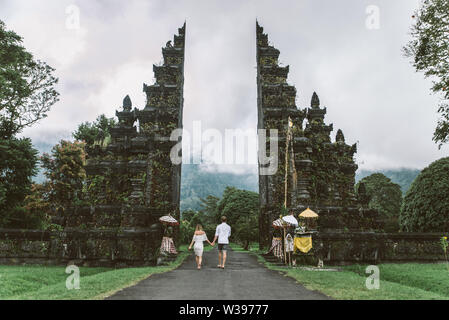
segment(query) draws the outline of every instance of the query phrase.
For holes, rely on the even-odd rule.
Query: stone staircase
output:
[[[261,255],[264,259],[265,261],[278,266],[284,266],[284,264],[281,260],[276,257],[271,253],[266,253]]]

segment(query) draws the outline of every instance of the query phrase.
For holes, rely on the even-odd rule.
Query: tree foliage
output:
[[[32,176],[36,174],[36,166],[38,161],[37,152],[32,146],[31,140],[27,138],[12,138],[8,139],[0,139],[0,225],[4,226],[8,226],[14,223],[14,221],[19,219],[21,206],[26,196],[30,193],[32,182]]]
[[[228,224],[232,227],[234,241],[243,243],[244,247],[248,248],[249,242],[258,240],[258,228],[259,198],[257,193],[250,191],[242,190],[232,187],[227,187],[224,192],[222,198],[218,204],[217,209],[217,219],[219,222],[219,217],[223,215],[227,217]]]
[[[197,224],[201,224],[208,237],[211,241],[214,236],[217,223],[217,218],[216,220],[217,212],[217,206],[220,199],[214,196],[210,195],[205,199],[201,199],[202,203],[202,209],[199,211],[191,210],[191,209],[183,211],[182,215],[181,224],[181,241],[184,243],[189,243],[191,240],[194,231]]]
[[[46,229],[50,223],[50,219],[52,212],[51,208],[51,204],[49,200],[50,189],[48,183],[41,184],[33,184],[30,192],[25,198],[23,207],[17,211],[18,216],[16,221],[14,227],[22,228],[35,229]]]
[[[425,77],[430,77],[433,81],[432,91],[441,95],[446,101],[442,101],[438,110],[441,116],[434,133],[433,140],[440,145],[449,142],[449,106],[447,102],[449,98],[449,1],[445,0],[424,0],[414,16],[415,22],[411,29],[412,40],[404,47],[404,52],[405,56],[412,58],[413,65],[417,71],[424,72]]]
[[[77,141],[81,141],[85,142],[87,146],[91,146],[98,142],[99,145],[103,145],[105,141],[110,140],[110,129],[116,125],[116,122],[114,118],[108,118],[103,114],[97,117],[96,121],[92,122],[85,122],[79,125],[76,131],[72,135]]]
[[[51,106],[58,101],[58,94],[54,87],[58,80],[53,74],[54,70],[44,62],[34,59],[32,54],[25,49],[22,45],[22,38],[14,32],[6,30],[4,22],[0,21],[0,130],[0,138],[9,139],[18,133],[24,128],[32,125],[41,119],[45,117]]]
[[[209,218],[205,212],[191,210],[187,210],[182,213],[182,217],[180,227],[180,232],[181,236],[180,239],[182,243],[190,243],[197,224],[202,225],[203,229],[206,233],[206,234],[211,242],[213,237],[214,237],[216,224],[210,216]]]
[[[30,139],[16,137],[24,128],[32,125],[45,117],[50,108],[58,99],[58,94],[54,87],[58,81],[53,75],[54,70],[44,62],[34,59],[32,54],[22,46],[22,38],[13,31],[6,30],[5,24],[0,20],[0,225],[4,227],[19,228],[31,228],[38,227],[42,221],[42,211],[30,211],[27,207],[27,199],[36,191],[32,184],[32,178],[37,172],[36,168],[38,161],[37,152],[32,146]]]
[[[47,178],[50,189],[49,199],[56,209],[75,204],[82,199],[83,182],[86,176],[84,168],[85,160],[84,143],[80,142],[73,142],[61,140],[60,143],[53,147],[51,155],[44,153],[41,160],[45,171],[44,173]]]
[[[200,199],[201,201],[201,212],[202,212],[213,221],[214,220],[216,220],[218,215],[219,215],[218,208],[218,204],[220,200],[221,199],[217,197],[212,195],[208,195],[205,199]]]
[[[382,170],[377,171],[365,170],[358,170],[356,173],[356,182],[374,173],[378,172],[383,174],[387,177],[394,183],[398,184],[401,188],[402,193],[405,194],[409,188],[413,181],[418,175],[421,171],[417,169],[403,168],[398,169]]]
[[[202,199],[201,211],[187,210],[182,213],[181,230],[181,238],[183,242],[190,242],[194,229],[197,224],[201,224],[210,240],[214,237],[216,226],[221,223],[220,217],[224,215],[227,217],[227,223],[232,227],[232,241],[239,242],[247,248],[250,242],[258,241],[258,219],[259,201],[257,193],[232,187],[226,187],[224,191],[221,199],[215,196],[209,195],[206,199]]]
[[[402,202],[402,196],[401,187],[397,184],[393,183],[388,177],[381,173],[374,173],[358,182],[356,186],[357,190],[363,182],[366,189],[366,194],[369,198],[368,207],[371,209],[377,210],[385,224],[385,230],[389,232],[397,232],[399,229],[399,225],[398,221]]]
[[[401,210],[400,219],[401,230],[415,232],[437,232],[442,231],[447,232],[449,229],[449,156],[438,160],[432,163],[421,172],[412,184],[405,196]]]

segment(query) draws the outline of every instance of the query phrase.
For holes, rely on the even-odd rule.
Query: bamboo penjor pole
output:
[[[288,164],[289,145],[291,137],[291,128],[293,124],[290,117],[288,117],[288,124],[286,140],[285,159],[285,166],[284,187],[284,208],[287,209],[288,189],[288,173],[289,169]],[[283,237],[284,259],[284,263],[287,264],[287,260],[286,245],[285,241],[286,239],[286,226],[284,226],[283,231]]]

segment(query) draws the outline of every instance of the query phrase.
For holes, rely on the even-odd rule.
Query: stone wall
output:
[[[411,262],[415,261],[424,262],[435,262],[444,260],[444,253],[440,245],[440,239],[442,235],[439,233],[385,233],[363,232],[329,232],[327,233],[318,233],[313,235],[313,249],[306,254],[297,253],[298,262],[306,262],[314,264],[321,258],[328,265],[337,264],[370,263],[372,264],[394,262]]]
[[[151,265],[156,264],[157,254],[153,247],[154,241],[159,241],[161,236],[157,229],[153,232],[143,231],[86,231],[76,230],[55,232],[35,230],[0,229],[0,264],[7,264],[57,264],[65,265],[69,263],[73,263],[79,266],[98,266],[117,267]]]
[[[80,266],[102,266],[115,267],[152,265],[156,262],[157,254],[152,248],[152,243],[161,236],[159,231],[150,232],[144,231],[81,231],[77,230],[58,232],[54,232],[35,230],[22,230],[0,229],[0,264],[34,263],[39,264],[59,264],[64,265],[70,262]],[[444,260],[444,255],[440,243],[441,233],[404,233],[334,232],[313,234],[313,248],[308,254],[296,253],[298,263],[306,263],[316,264],[319,257],[323,259],[325,265],[364,263],[410,262],[414,261],[423,262],[435,262]]]

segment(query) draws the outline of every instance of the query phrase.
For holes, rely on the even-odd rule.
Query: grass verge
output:
[[[440,263],[432,264],[413,263],[393,264],[382,264],[378,265],[380,272],[380,285],[379,289],[367,289],[366,285],[367,277],[370,275],[365,272],[367,265],[355,265],[340,267],[338,272],[332,271],[311,271],[298,268],[292,268],[281,266],[277,266],[265,261],[255,246],[251,246],[249,252],[256,255],[259,261],[263,263],[269,269],[274,270],[294,279],[299,283],[303,285],[310,290],[317,290],[335,299],[350,300],[449,300],[449,276],[445,264]],[[245,251],[239,245],[233,245],[240,251]]]
[[[187,246],[181,246],[177,259],[173,262],[166,266],[145,267],[116,269],[108,268],[100,268],[80,267],[80,289],[67,290],[65,282],[68,276],[65,272],[65,267],[55,266],[0,266],[0,299],[5,300],[55,300],[70,299],[74,300],[95,299],[103,299],[124,288],[131,286],[148,277],[154,274],[170,271],[178,267],[190,253],[187,249]]]

